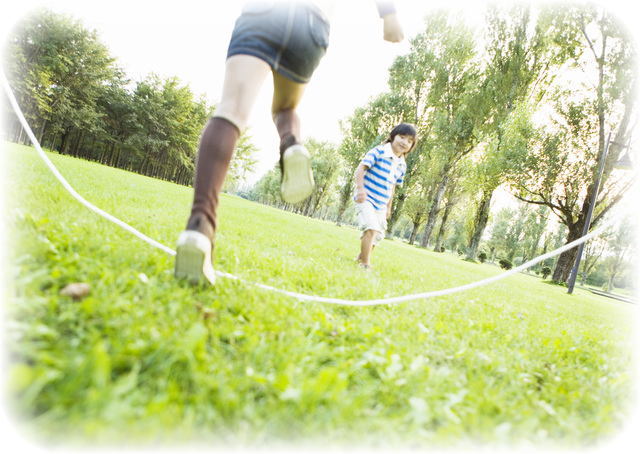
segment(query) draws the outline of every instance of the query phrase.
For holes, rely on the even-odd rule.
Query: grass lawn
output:
[[[4,298],[7,365],[6,406],[25,437],[47,446],[88,445],[206,444],[227,447],[287,446],[384,448],[407,447],[596,447],[618,436],[637,403],[633,345],[638,307],[577,289],[573,294],[523,273],[481,288],[448,296],[393,305],[358,308],[300,301],[227,278],[219,278],[215,288],[191,287],[172,278],[173,258],[91,212],[71,198],[30,148],[3,142],[5,218],[10,236]],[[308,294],[358,300],[417,293],[465,284],[501,273],[497,267],[468,263],[450,254],[439,254],[394,241],[385,241],[373,252],[374,271],[365,274],[352,263],[359,246],[358,232],[228,196],[222,198],[215,262],[216,268],[250,281]],[[191,189],[51,153],[50,157],[74,188],[89,201],[171,248],[185,224],[193,193]],[[59,292],[72,282],[89,283],[92,293],[77,302]]]

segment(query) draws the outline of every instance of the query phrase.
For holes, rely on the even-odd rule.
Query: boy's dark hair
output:
[[[412,151],[415,147],[417,143],[417,135],[418,133],[416,128],[412,125],[408,123],[402,123],[393,128],[393,129],[389,134],[389,136],[384,143],[388,143],[392,142],[396,135],[408,135],[413,137],[414,141],[410,149],[404,154],[407,154]]]

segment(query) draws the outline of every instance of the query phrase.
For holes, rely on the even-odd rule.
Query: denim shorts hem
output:
[[[260,52],[255,49],[247,48],[235,48],[227,53],[227,59],[236,55],[249,55],[260,59],[264,61],[275,71],[287,78],[295,82],[302,84],[308,84],[312,77],[304,77],[292,71],[281,65],[276,66],[275,61],[271,56]]]

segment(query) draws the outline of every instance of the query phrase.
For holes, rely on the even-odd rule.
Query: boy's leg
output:
[[[272,106],[273,119],[280,138],[280,164],[282,175],[282,182],[281,193],[284,200],[290,203],[297,203],[302,201],[310,195],[314,185],[309,153],[304,146],[300,145],[301,133],[300,119],[296,110],[305,90],[306,84],[297,83],[273,71],[274,91]]]
[[[359,257],[360,264],[364,266],[370,265],[370,256],[373,249],[373,243],[375,236],[378,232],[374,230],[367,230],[363,232],[361,239],[361,249]]]
[[[215,276],[211,262],[211,253],[217,221],[217,209],[220,196],[238,138],[247,121],[260,89],[271,68],[263,61],[254,57],[243,55],[239,55],[228,58],[222,97],[212,119],[205,126],[199,145],[196,163],[194,187],[194,199],[186,230],[178,239],[175,266],[175,276],[181,278],[187,278],[194,283],[204,277],[213,284]]]

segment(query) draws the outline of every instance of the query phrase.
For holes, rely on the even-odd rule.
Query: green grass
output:
[[[84,208],[64,191],[30,148],[4,143],[6,217],[10,234],[5,312],[8,357],[7,406],[26,438],[48,444],[171,444],[200,443],[237,447],[309,444],[315,447],[346,446],[357,441],[358,447],[539,446],[580,447],[605,442],[623,431],[636,400],[633,350],[637,307],[577,289],[573,295],[530,276],[519,275],[468,292],[396,305],[356,308],[300,301],[222,277],[214,289],[188,286],[172,278],[173,259]],[[387,240],[374,251],[374,272],[364,274],[352,263],[359,246],[358,232],[226,196],[222,198],[215,267],[248,280],[303,293],[347,299],[370,299],[448,288],[499,274],[497,267],[469,263],[449,254],[440,254]],[[193,190],[54,154],[50,157],[69,181],[86,199],[171,248],[186,221]],[[62,288],[72,282],[89,282],[92,294],[78,302],[58,294]]]

